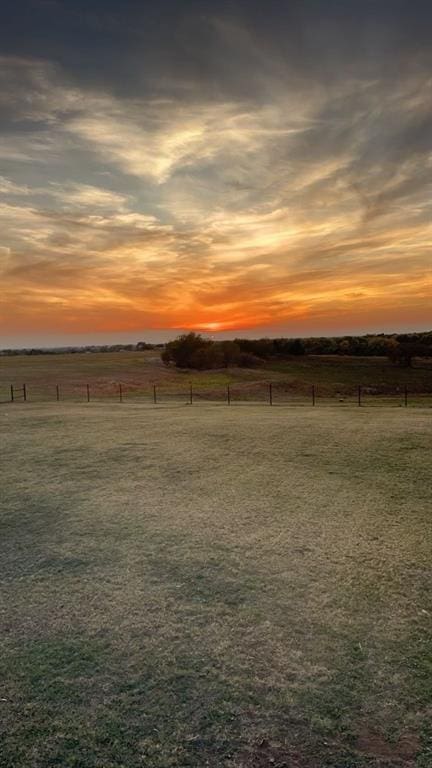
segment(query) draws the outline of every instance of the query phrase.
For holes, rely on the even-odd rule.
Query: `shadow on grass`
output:
[[[358,644],[348,643],[331,677],[320,686],[298,691],[289,705],[276,697],[275,692],[242,677],[230,675],[202,648],[171,645],[160,650],[154,648],[137,656],[125,641],[124,656],[105,638],[75,636],[28,643],[3,654],[0,665],[1,676],[5,683],[1,705],[3,714],[2,767],[7,768],[62,766],[69,768],[128,768],[143,766],[150,768],[195,768],[225,766],[235,768],[261,768],[265,766],[293,768],[399,768],[406,766],[427,767],[431,753],[425,730],[422,749],[415,734],[404,734],[392,740],[380,733],[372,712],[362,710],[373,685],[366,655]],[[430,697],[427,681],[430,661],[430,649],[419,643],[407,663],[414,669],[418,706],[426,706]]]
[[[243,691],[229,683],[206,655],[194,649],[187,653],[149,653],[143,657],[140,665],[129,668],[127,655],[121,658],[106,641],[77,638],[54,639],[29,644],[24,648],[4,654],[1,661],[2,678],[5,682],[2,710],[5,715],[2,737],[2,767],[7,768],[41,767],[58,765],[91,768],[146,765],[161,768],[223,764],[239,743],[238,716],[243,699]],[[212,762],[203,762],[204,756]]]

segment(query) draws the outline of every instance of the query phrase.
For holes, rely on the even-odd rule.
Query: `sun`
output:
[[[213,331],[217,332],[223,328],[223,323],[217,322],[208,322],[210,323],[205,323],[200,326],[201,331],[202,330],[209,331]]]
[[[197,322],[186,325],[184,327],[191,330],[199,332],[201,331],[206,332],[218,332],[226,329],[230,327],[230,324],[225,322],[219,321],[215,321],[211,322],[205,322],[199,323]]]

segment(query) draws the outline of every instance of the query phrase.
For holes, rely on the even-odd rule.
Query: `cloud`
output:
[[[247,102],[191,103],[186,105],[181,101],[170,99],[120,100],[107,93],[79,89],[62,82],[60,73],[49,63],[2,58],[5,76],[0,86],[0,97],[15,121],[20,121],[28,130],[31,123],[39,128],[42,121],[49,130],[48,135],[40,134],[41,144],[34,147],[37,151],[50,147],[43,144],[44,139],[63,141],[67,150],[67,135],[75,137],[112,164],[129,174],[163,183],[179,168],[189,168],[213,162],[221,155],[231,156],[242,153],[247,157],[258,153],[275,140],[285,139],[309,129],[308,109],[304,107],[289,118],[281,105],[255,105]],[[31,153],[16,151],[21,138],[14,135],[11,141],[15,158],[30,159]]]
[[[217,33],[240,43],[242,55],[263,63],[258,92],[204,94],[193,86],[157,96],[147,93],[123,94],[73,80],[57,64],[21,57],[4,57],[0,96],[5,117],[0,147],[6,170],[0,178],[2,244],[0,266],[3,290],[2,321],[19,326],[76,328],[189,327],[286,327],[336,322],[338,311],[345,324],[364,313],[365,323],[386,316],[396,318],[404,308],[417,318],[428,318],[431,252],[431,152],[428,140],[431,85],[421,66],[392,83],[351,73],[319,89],[286,71],[280,55],[265,63],[251,36],[224,22]]]
[[[51,189],[43,190],[43,193],[50,194],[59,201],[63,207],[78,208],[83,208],[92,210],[97,209],[102,209],[124,211],[128,200],[128,196],[114,191],[88,184],[78,183],[71,183],[64,185],[53,183]]]
[[[282,136],[286,137],[306,128],[300,128],[294,124],[283,125],[280,114],[271,109],[248,111],[246,106],[229,104],[207,105],[192,105],[186,109],[178,103],[152,103],[145,105],[133,106],[123,105],[126,114],[121,114],[118,104],[107,102],[98,113],[73,118],[65,124],[65,128],[91,144],[102,154],[127,173],[144,178],[149,177],[159,183],[164,183],[176,170],[214,163],[220,155],[239,153],[252,156],[268,143]]]
[[[28,195],[30,192],[29,186],[17,184],[12,181],[4,176],[0,176],[0,195],[14,196],[17,195]]]

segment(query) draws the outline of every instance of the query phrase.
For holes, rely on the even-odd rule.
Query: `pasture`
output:
[[[1,452],[0,765],[4,768],[268,768],[429,768],[432,764],[431,429],[431,409],[335,409],[196,406],[28,403],[0,407]]]
[[[226,398],[226,388],[229,384],[236,399],[261,401],[266,399],[268,383],[273,382],[275,402],[303,401],[310,404],[313,384],[320,402],[339,402],[340,397],[355,404],[359,384],[371,403],[403,403],[405,386],[409,392],[410,405],[432,405],[432,360],[416,361],[414,368],[400,368],[382,357],[315,356],[293,357],[288,360],[271,360],[257,368],[234,368],[201,371],[181,370],[163,365],[158,349],[142,352],[86,353],[71,354],[0,356],[0,401],[8,399],[11,384],[19,388],[26,382],[29,400],[33,402],[52,402],[56,400],[56,386],[59,385],[60,400],[85,402],[87,383],[93,400],[118,400],[119,383],[126,400],[152,402],[154,385],[161,399],[187,398],[191,384],[197,399],[220,400]]]

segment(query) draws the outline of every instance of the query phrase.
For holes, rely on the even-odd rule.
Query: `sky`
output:
[[[432,4],[418,0],[324,0],[248,1],[139,0],[3,0],[0,34],[0,346],[163,340],[188,329],[217,336],[295,336],[424,330],[432,328]]]

